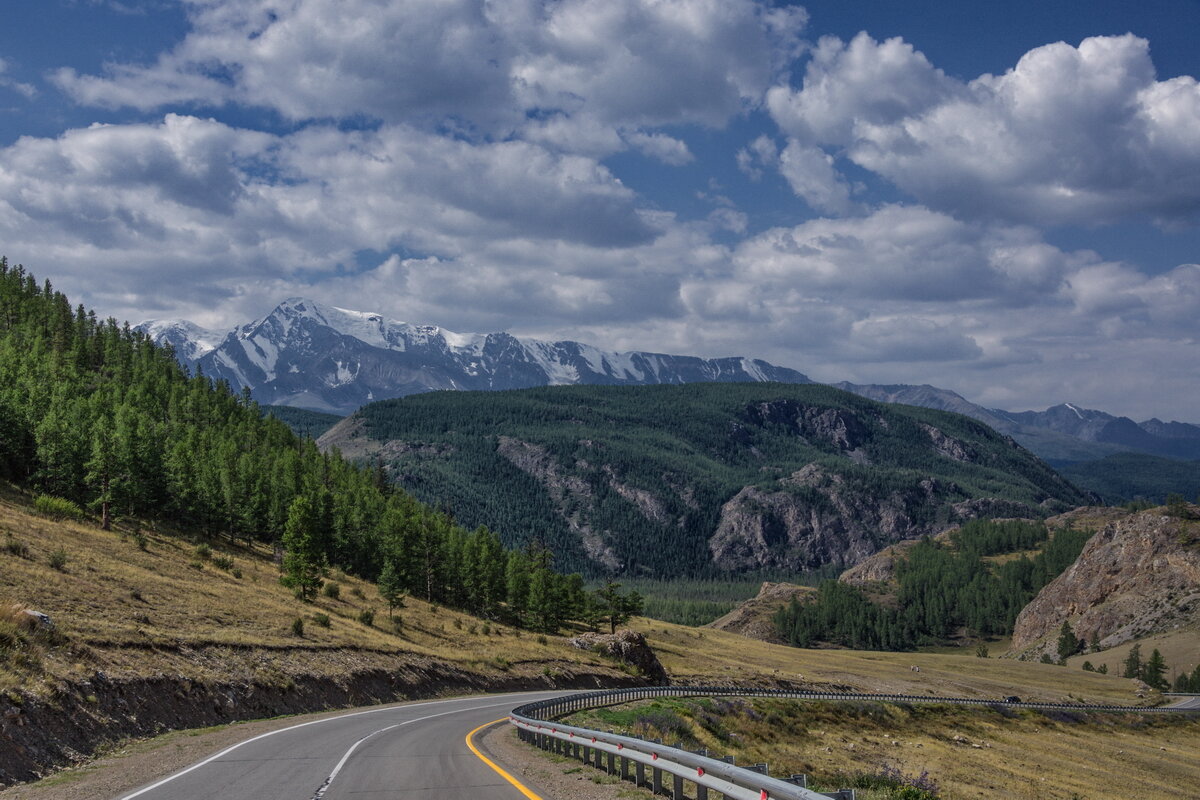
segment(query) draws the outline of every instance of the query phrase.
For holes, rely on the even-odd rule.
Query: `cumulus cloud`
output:
[[[11,250],[37,254],[42,263],[59,264],[102,294],[106,285],[167,287],[182,274],[212,285],[250,271],[264,277],[294,274],[299,270],[327,271],[353,261],[356,251],[400,248],[455,257],[513,241],[534,242],[546,249],[561,241],[585,249],[601,246],[608,252],[651,243],[660,235],[660,220],[637,209],[635,195],[593,159],[550,152],[524,141],[474,145],[403,126],[388,126],[370,133],[315,126],[285,137],[238,129],[213,120],[168,114],[160,124],[98,125],[68,132],[55,139],[24,138],[0,152],[0,236]]]
[[[628,0],[490,3],[479,0],[293,0],[282,5],[271,0],[189,0],[192,29],[181,44],[148,65],[111,63],[101,75],[85,75],[64,67],[53,76],[57,84],[81,104],[151,110],[167,103],[194,103],[212,107],[230,103],[267,107],[293,120],[358,117],[422,126],[454,120],[469,128],[497,134],[522,128],[528,115],[584,115],[607,126],[634,129],[673,123],[722,124],[729,116],[755,104],[801,46],[799,35],[807,16],[800,7],[774,9],[749,0]],[[672,163],[683,158],[678,146],[662,139],[631,142],[652,145]]]
[[[774,120],[790,136],[806,145],[833,148],[855,163],[885,177],[927,205],[959,214],[1040,223],[1097,223],[1142,215],[1170,225],[1200,222],[1200,130],[1200,85],[1189,76],[1157,81],[1147,41],[1132,35],[1086,38],[1077,48],[1061,42],[1034,48],[1002,76],[984,75],[966,84],[948,77],[900,39],[877,42],[864,33],[847,43],[831,38],[821,39],[798,90],[779,85],[768,92],[767,103]]]
[[[922,207],[888,205],[863,218],[814,219],[791,228],[774,228],[744,242],[733,257],[741,272],[757,282],[785,282],[807,287],[811,291],[869,299],[898,299],[928,303],[985,298],[1001,306],[1026,302],[1058,287],[1064,273],[1076,258],[1045,244],[1033,229],[968,223]]]

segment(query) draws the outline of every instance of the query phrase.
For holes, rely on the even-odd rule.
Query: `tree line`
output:
[[[967,523],[951,535],[949,545],[927,538],[914,545],[896,567],[895,603],[891,604],[874,603],[861,589],[835,580],[822,582],[814,598],[805,602],[795,599],[777,613],[773,619],[783,639],[803,648],[822,641],[860,649],[901,650],[944,642],[961,631],[980,637],[1010,634],[1021,609],[1050,581],[1075,561],[1091,533],[1067,528],[1057,531],[1053,539],[1042,522],[975,520]],[[1037,548],[1042,550],[1032,557],[1025,555],[996,564],[988,560],[992,556]]]
[[[607,598],[584,590],[582,577],[555,572],[553,553],[535,542],[521,552],[506,551],[496,533],[483,526],[468,531],[447,512],[435,510],[390,485],[382,466],[356,466],[334,452],[322,453],[310,438],[299,438],[282,422],[264,414],[256,402],[199,373],[190,375],[178,364],[174,352],[114,319],[101,320],[81,305],[73,307],[66,296],[0,256],[0,478],[91,508],[106,529],[118,518],[166,521],[179,528],[283,549],[283,579],[303,600],[314,597],[331,565],[373,581],[385,578],[397,599],[404,594],[540,630],[553,632],[567,620],[622,619],[641,610],[637,597],[612,590]]]

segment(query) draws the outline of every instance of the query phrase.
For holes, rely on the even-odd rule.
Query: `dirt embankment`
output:
[[[121,740],[155,735],[171,730],[209,726],[244,720],[467,692],[610,687],[644,685],[646,681],[623,670],[553,659],[474,668],[426,657],[365,650],[321,649],[281,651],[257,648],[208,647],[156,655],[185,660],[195,666],[219,662],[225,667],[220,678],[200,680],[165,672],[150,676],[113,677],[100,670],[83,680],[59,682],[43,695],[13,691],[0,695],[0,786],[37,779],[57,768],[85,760],[103,748]]]

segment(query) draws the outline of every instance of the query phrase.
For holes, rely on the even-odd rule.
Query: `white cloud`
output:
[[[817,48],[799,90],[779,86],[768,92],[768,106],[779,127],[801,142],[835,148],[858,165],[882,175],[927,205],[961,214],[1046,224],[1108,222],[1142,214],[1166,224],[1196,224],[1200,219],[1200,85],[1190,76],[1157,82],[1147,42],[1132,35],[1087,38],[1076,48],[1060,42],[1033,49],[1003,76],[984,75],[966,84],[947,77],[898,38],[879,43],[862,33],[848,44],[826,37]]]
[[[523,141],[473,145],[398,125],[356,134],[317,126],[285,137],[237,129],[212,120],[170,114],[159,124],[97,126],[70,131],[55,139],[24,138],[0,152],[0,234],[10,255],[35,254],[39,263],[73,279],[95,301],[122,285],[120,307],[142,291],[152,297],[176,289],[183,275],[202,293],[228,292],[230,281],[279,278],[308,271],[327,274],[339,264],[353,264],[356,251],[404,248],[455,259],[520,241],[549,252],[560,242],[585,251],[600,247],[615,255],[623,248],[650,244],[661,235],[662,217],[638,211],[634,194],[591,158],[553,153]]]
[[[102,75],[82,75],[67,67],[54,75],[57,85],[82,104],[151,110],[169,103],[238,104],[270,108],[293,120],[357,117],[423,126],[457,123],[465,130],[500,135],[525,128],[529,113],[540,119],[587,117],[591,124],[634,131],[670,123],[717,125],[756,103],[801,46],[799,35],[807,16],[800,7],[773,9],[752,0],[585,0],[489,2],[482,0],[294,0],[283,4],[269,0],[189,0],[191,30],[181,44],[148,65],[108,63]],[[684,163],[689,156],[683,143],[645,131],[627,136],[632,144],[672,163]],[[535,135],[555,137],[554,124],[532,124]],[[594,132],[584,146],[596,148]]]
[[[1075,258],[1046,245],[1033,230],[962,222],[944,214],[919,207],[890,205],[862,218],[810,220],[792,228],[774,228],[744,242],[734,255],[735,264],[746,277],[756,281],[785,282],[804,287],[815,293],[871,299],[900,299],[921,303],[986,299],[1000,306],[1027,302],[1048,291],[1053,292]]]
[[[623,135],[626,141],[647,156],[656,159],[673,166],[681,166],[695,160],[685,142],[670,136],[660,133],[651,134],[640,131],[633,131]]]
[[[28,99],[32,99],[37,94],[37,90],[33,85],[21,82],[7,76],[9,68],[9,63],[5,58],[0,58],[0,87],[8,88],[22,95]]]
[[[795,194],[803,199],[814,210],[829,213],[848,213],[852,208],[849,185],[835,168],[833,158],[817,147],[806,146],[792,139],[779,156],[779,169]]]

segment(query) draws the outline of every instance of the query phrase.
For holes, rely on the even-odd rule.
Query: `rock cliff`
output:
[[[1185,513],[1193,519],[1167,515],[1162,508],[1136,513],[1107,523],[1088,543],[1075,563],[1051,583],[1019,614],[1014,632],[1013,649],[1023,650],[1056,633],[1065,619],[1070,622],[1077,636],[1084,641],[1098,640],[1103,649],[1162,630],[1200,625],[1200,508],[1191,505]]]

